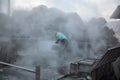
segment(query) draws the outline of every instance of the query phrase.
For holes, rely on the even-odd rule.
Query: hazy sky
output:
[[[82,18],[83,19],[90,19],[92,17],[97,17],[102,16],[106,18],[110,18],[109,17],[117,6],[118,5],[120,4],[120,0],[13,0],[14,2],[15,9],[16,8],[28,8],[26,9],[30,8],[29,9],[36,6],[41,5],[47,5],[49,7],[55,7],[63,11],[68,12],[77,12]]]

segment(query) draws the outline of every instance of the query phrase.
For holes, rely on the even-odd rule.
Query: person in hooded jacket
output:
[[[57,32],[56,35],[57,40],[56,43],[62,42],[60,43],[65,44],[67,43],[67,38],[63,33],[59,32]]]

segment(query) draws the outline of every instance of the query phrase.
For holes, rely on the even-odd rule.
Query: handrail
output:
[[[35,80],[40,80],[40,66],[38,66],[40,65],[36,66],[35,70],[30,69],[19,66],[8,63],[7,63],[0,61],[0,64],[12,67],[16,68],[30,72],[35,73]]]
[[[0,61],[0,64],[12,67],[18,68],[22,70],[28,71],[29,72],[36,73],[34,70],[22,67],[15,65],[3,62]]]

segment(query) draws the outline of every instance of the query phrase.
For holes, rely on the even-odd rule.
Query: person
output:
[[[56,43],[62,42],[60,43],[65,44],[67,43],[67,38],[63,33],[59,32],[57,32],[56,35],[57,40]]]

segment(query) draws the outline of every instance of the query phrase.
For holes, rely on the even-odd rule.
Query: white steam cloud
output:
[[[83,58],[100,56],[106,47],[106,40],[103,38],[104,34],[102,30],[107,21],[103,18],[98,18],[93,19],[88,22],[83,22],[82,19],[86,19],[87,20],[92,18],[93,17],[103,16],[105,17],[102,13],[107,10],[111,12],[110,8],[111,9],[113,10],[114,6],[118,3],[108,0],[102,0],[98,1],[94,0],[75,0],[77,1],[69,0],[33,0],[35,1],[29,0],[16,0],[14,5],[13,3],[14,10],[15,8],[19,10],[14,11],[11,17],[19,26],[13,26],[13,28],[16,28],[20,30],[19,35],[25,36],[23,46],[25,47],[19,51],[19,55],[23,57],[15,63],[18,65],[21,65],[29,68],[33,68],[36,65],[41,65],[41,78],[47,80],[55,80],[61,73],[58,71],[64,68],[67,72],[69,63]],[[69,45],[66,47],[60,44],[55,44],[56,38],[55,39],[55,34],[58,30],[59,31],[63,33],[68,37]],[[30,6],[31,10],[23,9],[18,9],[19,7],[25,8]],[[27,79],[31,80],[33,79],[33,75]],[[48,7],[44,6],[43,5],[39,6],[38,7],[39,4],[43,4],[48,6]],[[65,13],[67,12],[75,12],[73,13]],[[56,8],[47,8],[50,7],[51,7],[51,6]],[[26,77],[25,79],[22,80],[26,80]]]
[[[112,13],[116,7],[116,6],[120,4],[120,1],[118,0],[33,0],[35,1],[31,0],[15,0],[15,7],[20,8],[18,7],[25,8],[31,8],[42,4],[47,6],[50,7],[54,7],[66,12],[76,12],[80,15],[82,19],[87,20],[93,17],[98,17],[103,16],[101,17],[109,18]]]
[[[83,22],[78,14],[74,13],[65,13],[55,8],[46,8],[48,7],[41,5],[43,6],[36,7],[31,10],[18,10],[14,12],[12,16],[15,22],[19,24],[20,24],[19,30],[20,28],[21,30],[21,35],[22,35],[26,36],[23,50],[19,51],[19,53],[22,57],[22,59],[17,61],[16,64],[19,65],[23,65],[29,68],[33,68],[36,65],[41,65],[41,73],[42,77],[41,78],[52,80],[55,80],[61,74],[60,71],[61,69],[65,69],[65,74],[68,69],[69,63],[77,60],[89,57],[95,57],[101,55],[102,51],[100,49],[104,47],[106,47],[106,43],[104,39],[102,37],[101,30],[106,22],[104,19],[105,18],[92,19],[89,23]],[[59,31],[65,34],[68,38],[69,45],[66,48],[64,45],[56,44],[55,41],[56,41],[55,34],[58,30]],[[98,42],[99,39],[99,44]]]

